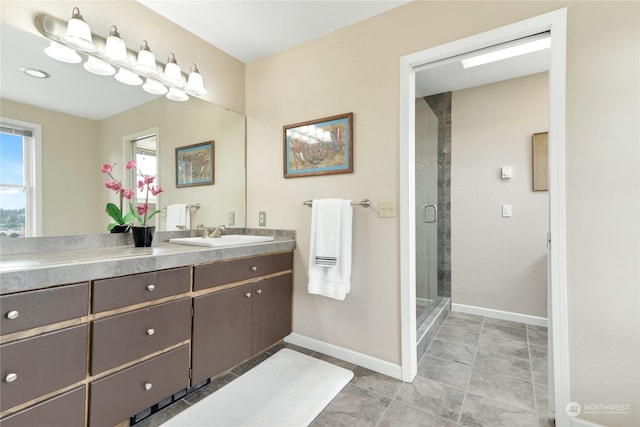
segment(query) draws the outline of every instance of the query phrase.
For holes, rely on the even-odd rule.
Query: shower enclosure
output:
[[[450,243],[451,234],[450,225],[450,209],[451,121],[451,92],[416,99],[415,114],[415,187],[416,225],[415,229],[416,243],[416,318],[418,359],[421,358],[450,309],[451,286]]]

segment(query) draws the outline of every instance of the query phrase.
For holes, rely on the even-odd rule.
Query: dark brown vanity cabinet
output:
[[[201,266],[196,266],[194,270],[194,289],[198,279],[208,283],[216,283],[211,292],[196,297],[193,302],[194,310],[192,342],[192,384],[197,384],[224,371],[276,343],[291,332],[292,298],[292,253],[278,254],[233,261],[237,276],[233,274],[228,262]],[[228,280],[241,279],[236,284],[230,283],[219,284],[216,267],[221,267],[221,274],[225,274]],[[251,267],[257,267],[258,271],[262,270],[268,273],[247,278],[247,272],[257,272]]]
[[[80,283],[3,295],[0,299],[2,315],[1,325],[0,366],[0,426],[38,425],[38,420],[46,420],[46,425],[83,426],[85,421],[86,388],[83,383],[87,373],[87,354],[89,335],[88,319],[89,297],[89,283]]]

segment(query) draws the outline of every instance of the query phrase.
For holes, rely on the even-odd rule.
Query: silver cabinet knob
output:
[[[146,330],[146,334],[149,336],[150,336],[154,335],[155,331],[153,328],[150,328]]]
[[[263,290],[260,289],[256,290],[256,293],[260,295],[261,293],[262,295],[262,291]]]
[[[251,271],[255,271],[254,272],[258,270],[258,267],[256,266],[252,266],[251,269]]]
[[[144,384],[144,387],[146,391],[151,390],[152,386],[152,383],[148,382]]]
[[[13,311],[9,311],[6,316],[8,319],[13,320],[19,317],[19,312],[16,310],[11,310]]]
[[[146,286],[146,289],[149,291],[153,291],[155,289],[155,285],[154,284],[150,284]]]
[[[18,377],[16,373],[8,373],[5,378],[5,382],[9,383],[13,382],[18,379],[16,378]]]
[[[246,292],[245,295],[245,297],[250,298],[251,296],[251,292]]]

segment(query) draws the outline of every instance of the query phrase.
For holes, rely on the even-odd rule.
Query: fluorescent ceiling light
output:
[[[551,41],[550,36],[546,36],[546,37],[528,42],[483,54],[463,59],[461,61],[464,68],[468,68],[506,59],[550,48]]]

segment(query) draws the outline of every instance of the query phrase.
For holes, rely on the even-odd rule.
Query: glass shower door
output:
[[[437,269],[438,257],[438,211],[437,207],[438,195],[438,119],[424,99],[418,98],[416,102],[415,139],[415,164],[416,188],[415,192],[416,220],[416,327],[420,327],[438,301],[438,273]]]

